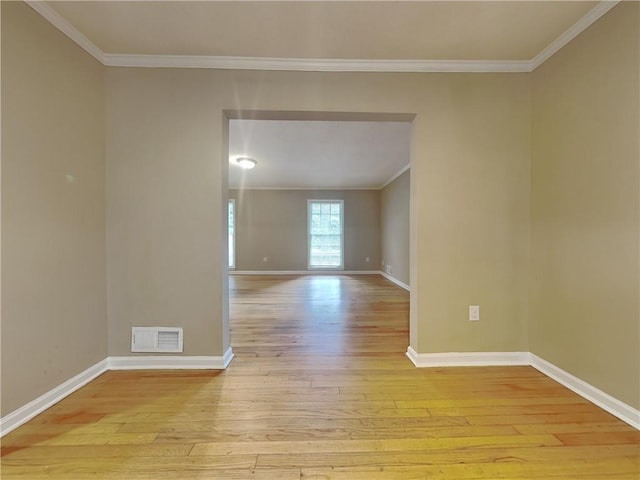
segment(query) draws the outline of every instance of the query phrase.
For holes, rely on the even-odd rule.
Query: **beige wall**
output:
[[[226,259],[222,244],[227,222],[222,214],[226,206],[226,160],[223,114],[224,110],[417,113],[413,126],[412,190],[417,250],[412,335],[412,345],[418,352],[523,350],[526,346],[530,129],[530,80],[527,74],[405,74],[274,72],[114,68],[107,70],[107,173],[110,354],[127,354],[131,324],[180,325],[185,326],[185,352],[192,355],[221,355],[228,344],[221,336],[224,323],[222,285]],[[467,319],[467,306],[480,303],[484,320],[470,325]]]
[[[228,346],[226,262],[227,137],[224,110],[414,113],[411,173],[411,345],[418,352],[529,350],[536,353],[627,402],[638,406],[638,43],[638,3],[622,3],[532,74],[408,74],[273,72],[115,68],[106,69],[106,128],[103,122],[103,68],[23,4],[2,3],[2,387],[3,414],[41,394],[107,355],[127,355],[131,325],[179,325],[185,327],[185,355],[221,355]],[[104,198],[103,154],[106,150],[107,306],[104,295]],[[481,305],[481,322],[468,323],[467,305]],[[108,312],[108,350],[105,341],[104,311]],[[531,275],[529,257],[529,214],[531,218]],[[78,179],[67,183],[67,172]]]
[[[109,69],[107,73],[107,270],[109,333],[109,355],[130,355],[131,326],[182,326],[184,330],[184,355],[222,355],[228,346],[228,340],[223,337],[226,306],[223,277],[226,268],[227,174],[228,161],[220,161],[226,140],[223,136],[222,111],[214,108],[218,101],[216,84],[210,82],[205,72],[170,70],[163,71],[127,69]]]
[[[640,408],[640,344],[639,277],[640,213],[639,206],[640,150],[639,3],[624,1],[533,73],[533,137],[531,229],[531,311],[530,334],[531,349],[536,354],[636,408]]]
[[[376,190],[319,191],[305,190],[229,190],[229,197],[236,200],[236,270],[241,271],[279,270],[290,271],[307,270],[307,199],[332,199],[344,201],[344,270],[362,271],[367,270],[379,271],[380,257],[380,192]],[[263,262],[263,257],[267,257],[267,262]],[[369,257],[368,264],[365,257]]]
[[[385,265],[391,266],[391,271],[389,275],[406,285],[410,284],[410,240],[409,236],[410,230],[410,171],[409,169],[381,190],[381,207],[380,211],[381,221],[381,259],[383,263],[381,270],[386,272]]]
[[[86,53],[22,2],[2,2],[2,299],[2,414],[3,416],[107,357],[107,342],[105,269],[104,108],[104,67]]]

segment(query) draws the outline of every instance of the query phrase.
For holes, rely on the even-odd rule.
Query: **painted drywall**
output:
[[[104,67],[22,2],[1,2],[2,16],[2,273],[2,368],[2,412],[3,416],[107,357],[107,342],[105,266],[105,124]]]
[[[226,125],[223,112],[228,109],[313,112],[405,112],[417,114],[413,126],[411,193],[412,310],[410,343],[417,352],[528,350],[526,325],[529,299],[531,350],[632,405],[638,406],[638,89],[638,4],[625,1],[532,74],[369,74],[107,69],[107,181],[109,248],[109,353],[128,353],[129,326],[143,322],[185,326],[187,354],[221,354],[229,343],[226,319]],[[104,269],[102,195],[102,68],[22,3],[2,2],[2,234],[2,415],[105,356],[104,298],[99,271]],[[481,322],[466,322],[466,305],[481,304]],[[529,272],[529,186],[532,190],[531,276]],[[531,76],[534,80],[533,143],[531,139]],[[529,185],[529,159],[532,144],[534,158]]]
[[[391,266],[391,270],[388,274],[406,285],[410,284],[410,240],[409,236],[410,230],[410,170],[409,169],[383,188],[381,192],[381,207],[380,211],[381,225],[381,249],[382,271],[386,272],[385,266]]]
[[[111,355],[130,355],[130,334],[132,326],[180,326],[184,328],[184,355],[223,355],[229,344],[223,335],[227,302],[224,296],[226,264],[227,190],[228,162],[220,162],[221,154],[226,144],[222,112],[213,108],[217,103],[217,90],[201,72],[164,71],[158,78],[151,74],[148,84],[127,81],[126,72],[146,78],[144,71],[112,69],[107,74],[107,269],[109,332],[109,351]],[[182,83],[181,73],[187,73],[195,82]]]
[[[227,259],[223,241],[226,230],[226,172],[228,161],[224,147],[224,113],[227,109],[312,112],[416,113],[413,125],[411,191],[415,247],[411,344],[419,353],[455,351],[491,351],[522,350],[526,345],[530,134],[530,80],[528,74],[412,74],[269,72],[168,69],[111,68],[107,70],[107,205],[110,354],[128,355],[130,327],[137,324],[180,325],[185,328],[185,353],[193,355],[221,355],[228,345],[221,337],[224,323],[222,285]],[[466,311],[470,303],[482,306],[482,321],[469,324]]]
[[[380,255],[380,190],[333,190],[329,191],[309,190],[268,190],[247,189],[229,191],[229,198],[235,199],[236,209],[236,271],[259,271],[263,270],[288,271],[307,271],[307,200],[344,200],[344,270],[362,271],[369,270],[378,270]]]
[[[531,206],[531,293],[530,342],[532,352],[636,408],[640,408],[640,345],[639,276],[640,214],[639,204],[640,152],[640,73],[639,3],[622,2],[533,73],[533,144]]]

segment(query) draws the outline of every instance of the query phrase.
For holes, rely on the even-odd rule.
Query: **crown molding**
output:
[[[369,187],[352,187],[348,186],[332,187],[311,187],[313,186],[305,187],[270,187],[258,186],[254,187],[250,186],[236,186],[230,185],[228,186],[229,190],[257,190],[280,191],[284,190],[321,191],[339,191],[346,190],[359,191],[382,190],[408,170],[411,168],[410,162],[393,175],[383,184],[377,187],[373,186]]]
[[[351,187],[347,186],[333,187],[297,187],[285,186],[281,187],[247,186],[235,186],[229,185],[228,190],[240,190],[263,191],[343,191],[347,190],[352,191],[377,191],[381,189],[378,187]]]
[[[298,71],[319,72],[366,72],[431,73],[526,73],[534,70],[619,3],[621,0],[602,0],[590,11],[531,60],[514,61],[432,60],[390,60],[336,59],[272,58],[211,56],[164,55],[106,54],[45,2],[40,0],[25,0],[27,4],[105,66],[120,67],[177,68]]]
[[[399,177],[405,172],[410,169],[411,165],[410,163],[403,167],[396,173],[391,177],[380,187],[379,186],[379,190],[383,190],[384,188],[390,184]]]
[[[605,0],[600,2],[583,17],[566,31],[557,38],[530,61],[531,65],[530,71],[533,71],[570,42],[581,33],[603,16],[620,2],[620,0]]]
[[[44,1],[25,0],[26,3],[49,22],[96,59],[103,64],[105,64],[105,53],[79,31],[74,26],[61,16]]]
[[[176,68],[226,69],[241,70],[305,71],[314,72],[396,72],[407,73],[452,72],[484,73],[489,72],[508,73],[529,72],[531,67],[530,61],[474,61],[392,60],[336,59],[278,58],[169,55],[130,55],[104,54],[104,65],[122,67]]]
[[[351,270],[321,269],[314,270],[229,270],[229,275],[288,275],[305,275],[303,276],[312,275],[377,275],[381,273],[376,270]]]

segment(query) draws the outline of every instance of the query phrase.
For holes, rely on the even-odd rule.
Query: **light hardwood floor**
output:
[[[108,372],[3,439],[1,479],[269,479],[340,479],[351,480],[408,479],[640,479],[640,433],[530,367],[453,368],[415,369],[404,354],[408,343],[408,294],[379,276],[338,276],[276,277],[236,276],[231,278],[232,344],[236,357],[227,371],[135,371]]]

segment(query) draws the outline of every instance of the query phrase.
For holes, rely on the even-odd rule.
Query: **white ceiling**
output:
[[[26,0],[32,7],[105,65],[353,71],[531,71],[614,6],[618,2],[573,1],[278,1],[53,1],[43,2]],[[255,169],[244,173],[230,162],[230,186],[256,188],[379,188],[409,163],[409,123],[387,122],[285,121],[281,120],[232,120],[230,126],[230,154],[251,156],[259,162]]]
[[[538,1],[282,1],[278,2],[266,1],[49,1],[48,5],[106,54],[225,56],[328,59],[451,60],[530,60],[587,14],[599,2],[591,1]]]
[[[229,131],[230,156],[229,173],[229,188],[295,188],[356,189],[379,188],[408,166],[410,159],[410,138],[411,124],[406,122],[334,121],[251,120],[230,120]],[[234,161],[239,156],[247,156],[259,162],[253,170],[243,170]]]

